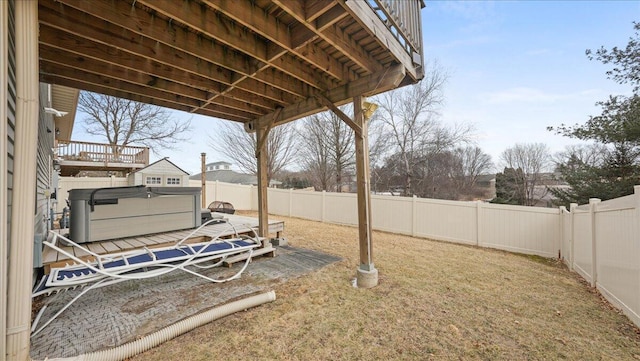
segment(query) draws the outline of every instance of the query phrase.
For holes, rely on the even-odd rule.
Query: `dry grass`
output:
[[[314,249],[344,257],[343,261],[276,287],[277,301],[206,325],[139,356],[134,360],[375,360],[476,359],[527,360],[532,359],[611,360],[640,359],[640,337],[638,331],[625,316],[613,309],[575,275],[554,261],[379,232],[374,232],[374,261],[380,272],[380,285],[368,291],[351,287],[358,262],[357,229],[278,216],[284,220],[289,243],[294,246]]]

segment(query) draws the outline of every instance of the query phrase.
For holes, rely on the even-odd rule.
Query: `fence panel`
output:
[[[358,220],[357,197],[354,193],[325,193],[324,219],[326,222],[350,225],[358,225]]]
[[[545,257],[557,257],[559,249],[560,223],[559,210],[555,209],[492,204],[482,205],[481,241],[479,245],[514,252],[539,255]]]
[[[378,196],[372,196],[372,224],[374,229],[390,232],[411,235],[413,227],[413,199],[406,197]]]
[[[573,248],[574,268],[583,278],[590,282],[592,275],[592,230],[591,213],[587,211],[575,209],[573,217],[573,224],[574,244]]]
[[[278,189],[272,188],[268,188],[268,205],[269,213],[273,214],[286,216],[290,216],[290,196],[293,191],[289,190]]]
[[[298,217],[318,221],[322,221],[323,206],[322,203],[323,193],[319,192],[297,191],[293,191],[291,200],[292,208],[291,216]]]
[[[597,285],[601,292],[615,304],[622,308],[629,317],[633,319],[636,324],[640,323],[640,278],[640,247],[638,234],[639,224],[638,214],[634,208],[601,211],[599,206],[595,216],[596,222],[596,233]]]
[[[477,236],[477,204],[474,202],[467,202],[445,201],[429,199],[417,199],[415,208],[416,212],[415,217],[415,234],[416,236],[448,241],[457,243],[470,244],[476,244]]]

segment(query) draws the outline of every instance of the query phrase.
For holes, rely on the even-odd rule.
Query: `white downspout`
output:
[[[17,98],[16,111],[15,142],[11,224],[10,229],[10,242],[8,264],[7,299],[7,330],[6,353],[8,361],[24,361],[29,359],[30,338],[31,294],[33,263],[33,248],[35,215],[36,177],[36,160],[39,107],[38,24],[38,1],[15,1],[16,87]]]
[[[8,116],[7,112],[8,96],[8,35],[9,31],[8,12],[8,1],[0,1],[0,64],[4,64],[0,69],[0,83],[2,87],[0,91],[0,141],[0,174],[0,279],[0,350],[5,350],[6,350],[6,333],[7,279],[7,267],[6,267],[8,244],[8,232],[4,227],[8,224],[7,213],[8,208],[7,191],[7,178],[8,172],[6,159],[8,154],[7,143],[7,128]],[[6,356],[4,351],[0,352],[0,360],[5,360]]]

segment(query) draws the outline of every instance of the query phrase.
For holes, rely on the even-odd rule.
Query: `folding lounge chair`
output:
[[[231,224],[215,236],[209,235],[205,226],[217,220],[212,220],[205,223],[178,242],[168,247],[152,248],[102,255],[97,254],[61,235],[54,232],[52,242],[42,242],[47,246],[68,257],[72,263],[58,268],[52,268],[49,275],[45,275],[32,294],[32,297],[77,287],[87,287],[69,302],[41,327],[35,330],[41,314],[38,315],[32,328],[32,335],[36,335],[89,290],[128,280],[156,277],[176,270],[180,270],[215,283],[225,282],[238,278],[246,268],[251,259],[252,251],[262,243],[252,227],[244,226],[253,233],[254,237],[242,236],[238,234],[238,228]],[[247,252],[248,256],[244,265],[236,274],[224,280],[214,279],[187,268],[206,269],[219,266],[227,257]],[[78,257],[57,245],[58,239],[89,254],[92,260],[88,261]],[[189,244],[187,240],[195,236],[205,236],[212,237],[209,241]],[[220,235],[230,230],[234,230],[234,239],[221,239]]]

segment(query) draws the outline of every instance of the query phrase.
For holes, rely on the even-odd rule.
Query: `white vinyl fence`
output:
[[[69,195],[68,191],[72,189],[78,189],[115,187],[128,186],[128,179],[125,177],[118,177],[112,176],[110,177],[61,177],[59,178],[57,194],[57,207],[55,211],[60,214],[66,206],[66,199],[68,199]]]
[[[372,199],[372,227],[377,230],[492,248],[547,257],[559,257],[561,233],[560,209],[498,205],[476,202],[448,201],[408,197],[380,196],[374,195]],[[357,225],[357,196],[351,193],[332,193],[269,189],[269,209],[270,213],[338,224]]]
[[[578,273],[595,287],[612,303],[621,309],[635,324],[640,326],[640,186],[636,186],[632,195],[601,202],[597,199],[591,199],[589,204],[581,206],[572,204],[570,213],[563,209],[563,233],[562,248],[568,251],[564,254],[564,260],[570,268]]]

